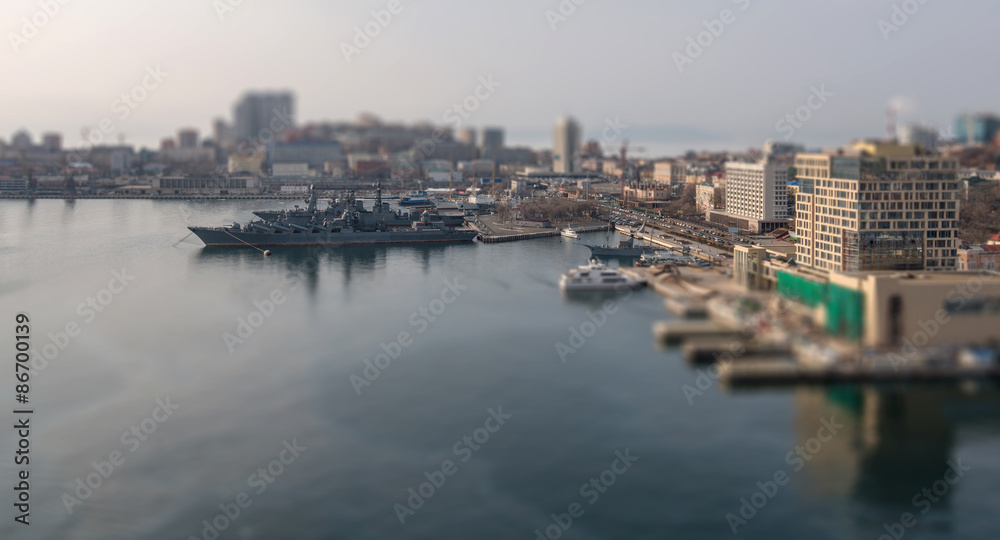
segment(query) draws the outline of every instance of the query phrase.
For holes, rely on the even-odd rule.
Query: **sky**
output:
[[[247,90],[293,90],[297,97],[297,121],[350,120],[367,111],[387,121],[506,127],[508,143],[550,147],[552,126],[558,117],[571,114],[584,125],[586,137],[600,139],[611,149],[627,137],[636,151],[652,155],[691,148],[741,150],[774,138],[823,147],[886,134],[886,106],[896,104],[900,122],[916,121],[946,128],[958,112],[1000,110],[1000,62],[996,53],[1000,4],[994,0],[835,0],[477,0],[41,0],[4,0],[0,5],[0,104],[0,139],[24,127],[37,139],[44,132],[62,132],[67,148],[83,144],[81,129],[104,125],[107,139],[154,147],[181,128],[195,127],[208,137],[215,117],[231,119],[233,103]],[[131,93],[144,99],[124,106],[120,96]],[[374,36],[367,42],[357,37],[367,27]],[[794,127],[785,117],[799,113]]]

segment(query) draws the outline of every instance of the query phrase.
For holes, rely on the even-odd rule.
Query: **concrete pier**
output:
[[[731,359],[736,363],[754,362],[764,360],[779,362],[787,361],[791,356],[791,348],[787,345],[775,343],[742,343],[738,339],[733,341],[692,339],[685,342],[682,349],[683,356],[690,365],[701,366],[716,363],[720,358]],[[733,344],[738,344],[739,355],[733,351]]]
[[[725,343],[744,338],[738,329],[725,328],[709,321],[660,321],[653,324],[653,331],[656,342],[669,347],[682,345],[687,339],[712,340],[717,341],[721,340]]]
[[[880,369],[849,365],[811,368],[804,367],[792,361],[759,361],[755,362],[724,363],[719,366],[720,381],[729,387],[856,384],[931,383],[951,383],[967,381],[1000,381],[1000,367],[982,368],[978,369],[955,367],[927,368],[895,371],[890,369]]]

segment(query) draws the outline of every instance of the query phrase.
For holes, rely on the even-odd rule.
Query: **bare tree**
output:
[[[990,237],[1000,231],[1000,183],[994,182],[987,182],[970,187],[968,201],[960,201],[960,235],[961,239],[972,244],[980,244],[984,242]]]

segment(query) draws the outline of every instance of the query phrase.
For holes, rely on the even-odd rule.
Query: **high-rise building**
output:
[[[225,148],[229,147],[232,141],[232,128],[223,118],[217,118],[213,123],[213,136],[216,147],[221,148]]]
[[[30,149],[33,145],[32,139],[30,133],[25,130],[21,130],[13,135],[10,146],[17,150],[25,150]]]
[[[62,137],[60,133],[44,133],[42,141],[42,147],[49,152],[57,152],[61,151]]]
[[[476,146],[477,142],[477,134],[475,128],[469,127],[464,127],[459,130],[457,139],[459,143],[465,144],[471,146]]]
[[[179,147],[183,149],[197,148],[199,134],[196,129],[189,128],[187,129],[178,130],[178,139]]]
[[[766,233],[787,225],[787,191],[788,163],[766,155],[762,160],[755,162],[726,162],[725,167],[725,211],[710,211],[708,218],[712,222],[757,233]]]
[[[956,266],[959,205],[956,175],[958,162],[917,146],[878,142],[858,142],[852,150],[832,153],[803,153],[796,156],[795,165],[800,186],[796,201],[796,232],[800,240],[796,252],[797,265],[824,272],[850,272],[888,270],[954,270]]]
[[[654,164],[654,172],[653,181],[660,184],[672,184],[674,185],[684,183],[687,166],[685,163],[665,160],[667,161],[659,161]]]
[[[1000,118],[992,114],[985,113],[983,114],[976,114],[960,115],[956,117],[954,125],[955,137],[957,142],[969,144],[991,144],[1000,130]]]
[[[726,200],[726,208],[728,212],[739,216],[757,220],[784,220],[787,216],[787,166],[774,160],[766,159],[755,163],[729,162],[725,164]]]
[[[574,161],[581,144],[581,132],[579,124],[573,119],[568,117],[559,118],[555,126],[554,133],[553,162],[553,171],[557,173],[571,173],[575,172],[575,166]]]
[[[244,95],[234,107],[234,139],[239,142],[266,143],[294,127],[295,106],[293,94],[287,92],[271,93],[255,93],[251,92]]]
[[[488,127],[483,129],[482,140],[482,149],[487,152],[495,152],[504,148],[505,141],[504,140],[505,137],[503,128]]]
[[[937,147],[939,140],[939,133],[936,127],[916,124],[905,124],[899,128],[899,140],[901,144],[918,145],[923,147],[931,151]]]

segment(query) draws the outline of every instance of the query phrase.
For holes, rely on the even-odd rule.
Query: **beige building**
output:
[[[308,163],[273,163],[271,172],[273,177],[286,177],[309,176],[314,176],[316,175],[315,171],[311,171]]]
[[[670,197],[670,190],[654,186],[627,186],[625,189],[626,198],[630,201],[667,201]]]
[[[788,269],[790,261],[795,255],[795,246],[791,244],[787,245],[762,247],[742,244],[734,247],[733,260],[733,278],[735,283],[750,290],[774,290],[778,271],[782,269]]]
[[[900,346],[908,340],[918,347],[926,334],[928,345],[999,345],[1000,341],[995,329],[1000,328],[1000,275],[993,274],[956,272],[908,275],[886,272],[861,274],[832,274],[829,282],[863,294],[864,319],[863,344],[877,347]]]
[[[622,173],[622,169],[619,161],[613,160],[606,160],[602,162],[602,173],[606,176],[616,178],[620,177]]]
[[[988,244],[979,246],[973,246],[968,249],[962,249],[958,250],[958,255],[957,270],[962,271],[995,270],[1000,272],[1000,245],[995,245]]]
[[[956,268],[959,201],[956,177],[957,161],[925,152],[919,146],[864,142],[855,144],[853,150],[833,153],[805,153],[796,155],[795,164],[800,185],[796,201],[795,231],[800,240],[797,255],[797,264],[824,272],[850,272],[888,270],[952,270]]]
[[[685,173],[684,178],[684,184],[697,185],[707,183],[708,178],[707,174],[703,171],[697,170],[690,170]]]
[[[653,173],[653,182],[660,184],[679,184],[684,183],[687,166],[683,163],[670,161],[659,161],[654,164]]]
[[[228,172],[231,174],[239,173],[254,174],[260,174],[262,170],[262,165],[265,159],[266,155],[262,150],[248,154],[237,152],[230,155],[228,159]]]
[[[1000,274],[993,272],[930,272],[912,273],[885,271],[871,272],[816,274],[789,267],[775,270],[777,293],[812,309],[813,321],[829,334],[841,336],[872,347],[959,345],[968,346],[998,346],[1000,341],[995,329],[1000,327]]]
[[[716,187],[712,185],[698,185],[696,188],[696,208],[698,212],[705,212],[710,210],[721,209],[725,207],[725,192],[724,188]]]
[[[262,184],[260,178],[255,176],[188,176],[184,177],[155,177],[151,183],[151,193],[158,195],[190,195],[194,194],[205,195],[227,194],[231,195],[240,194],[259,194],[262,190]]]

